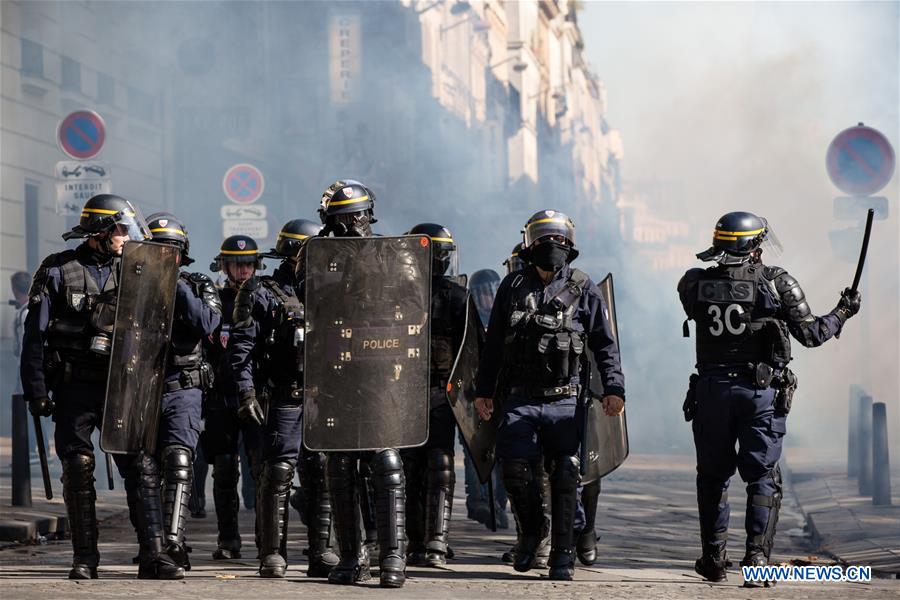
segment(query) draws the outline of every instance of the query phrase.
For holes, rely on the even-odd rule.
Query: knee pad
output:
[[[439,486],[452,486],[455,481],[455,473],[453,467],[453,455],[445,450],[437,448],[433,448],[428,451],[427,459],[428,469],[431,475]]]
[[[261,477],[260,489],[265,489],[279,493],[286,493],[289,489],[293,479],[294,469],[294,465],[293,461],[274,461],[264,465]]]
[[[87,487],[93,484],[94,480],[93,474],[95,466],[95,460],[93,454],[79,453],[74,453],[69,455],[62,461],[63,469],[63,485],[70,487],[79,488]]]
[[[193,452],[188,448],[183,446],[173,445],[163,449],[161,459],[165,475],[165,479],[169,482],[189,484],[192,482],[193,464]]]
[[[508,492],[515,493],[523,491],[530,485],[534,484],[535,480],[534,463],[525,459],[501,459],[500,463],[501,467],[503,482]]]
[[[376,453],[371,462],[371,466],[374,480],[387,487],[393,487],[403,485],[405,481],[403,469],[403,464],[399,452],[394,449],[385,449]]]
[[[574,456],[563,456],[554,460],[554,467],[551,476],[551,483],[554,488],[561,490],[576,490],[581,480],[580,469],[580,462],[578,458]]]

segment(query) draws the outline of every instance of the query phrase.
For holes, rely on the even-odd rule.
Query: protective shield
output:
[[[586,484],[603,477],[619,467],[627,457],[629,449],[625,411],[620,416],[610,417],[604,413],[600,400],[604,394],[600,376],[592,352],[586,352],[591,368],[589,393],[586,398],[585,435],[583,456],[584,468],[582,483]],[[608,274],[598,286],[609,310],[608,316],[617,346],[619,345],[612,274]]]
[[[144,450],[151,453],[155,451],[166,362],[172,326],[176,284],[179,272],[180,252],[175,246],[158,243],[133,241],[126,243],[123,250],[118,287],[118,298],[110,354],[110,365],[100,442],[101,448],[108,453],[130,454]]]
[[[304,362],[305,384],[303,444],[312,451],[348,451],[411,447],[423,445],[428,438],[431,265],[430,237],[421,235],[394,237],[342,238],[312,238],[306,245],[305,295],[306,323]]]
[[[475,378],[479,363],[478,331],[482,326],[476,307],[472,301],[468,301],[464,338],[454,364],[447,386],[448,400],[457,422],[461,433],[469,452],[481,483],[488,482],[495,458],[496,429],[492,421],[482,421],[474,408],[475,392]]]

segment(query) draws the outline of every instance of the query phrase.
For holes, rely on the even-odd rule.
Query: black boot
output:
[[[579,561],[586,566],[594,565],[597,557],[597,536],[595,531],[596,523],[597,503],[600,491],[601,480],[598,479],[582,487],[581,499],[585,517],[585,524],[576,542],[576,550]]]
[[[189,505],[193,482],[193,459],[192,452],[188,447],[172,445],[163,449],[162,454],[163,480],[163,520],[167,552],[177,564],[187,571],[191,569],[188,551],[185,541],[186,516],[190,510]]]
[[[215,459],[213,471],[214,486],[213,492],[218,528],[217,548],[213,553],[212,557],[216,560],[237,559],[241,557],[241,538],[239,532],[238,517],[240,504],[237,488],[239,477],[238,455],[217,455]]]
[[[449,527],[452,511],[452,505],[455,482],[455,474],[453,468],[453,453],[437,448],[433,448],[428,451],[427,495],[425,520],[426,530],[426,565],[432,567],[440,567],[445,565],[448,546]]]
[[[357,476],[360,512],[365,536],[363,543],[366,547],[370,560],[376,560],[379,554],[377,536],[376,513],[373,488],[371,478],[371,468],[367,461],[363,460],[359,464]]]
[[[714,582],[719,582],[727,580],[727,561],[726,544],[724,540],[716,541],[710,540],[703,542],[703,547],[702,556],[695,561],[695,571],[709,581]]]
[[[501,464],[503,479],[521,534],[518,540],[513,566],[517,572],[526,572],[534,567],[539,546],[546,533],[543,529],[544,521],[540,482],[535,475],[538,469],[536,463],[522,459],[502,459]]]
[[[576,456],[563,456],[555,461],[551,475],[551,548],[549,560],[549,579],[554,580],[571,580],[574,575],[574,519],[577,501],[577,492],[580,479],[580,463]]]
[[[287,567],[286,557],[282,555],[285,548],[285,531],[287,526],[288,514],[286,509],[291,482],[294,474],[294,461],[265,462],[257,487],[256,508],[260,561],[259,573],[262,578],[284,578]]]
[[[160,491],[160,476],[157,462],[152,456],[142,453],[137,455],[127,470],[128,487],[137,490],[137,505],[134,512],[140,532],[139,537],[141,546],[138,579],[184,579],[184,570],[165,551],[163,539],[163,518]]]
[[[328,577],[331,570],[340,560],[333,547],[333,534],[331,525],[331,502],[325,472],[325,454],[301,451],[300,473],[301,487],[304,491],[301,506],[307,528],[308,546],[307,554],[309,562],[307,572],[307,577]]]
[[[66,457],[62,462],[63,470],[62,481],[64,498],[67,510],[72,538],[73,554],[72,567],[68,575],[68,579],[96,579],[99,554],[97,547],[98,533],[95,504],[96,496],[93,473],[95,463],[93,455],[77,453]]]
[[[338,564],[332,568],[328,576],[329,584],[349,585],[370,579],[368,552],[361,541],[360,526],[359,499],[355,464],[357,459],[351,453],[332,453],[327,455],[326,472],[331,497],[332,517],[337,538],[340,557]]]
[[[766,567],[769,563],[768,558],[761,547],[749,548],[740,563],[742,567],[749,566]],[[750,581],[745,579],[743,585],[744,588],[773,587],[777,584],[775,580],[770,580],[760,581],[762,580]]]
[[[387,449],[377,452],[372,460],[372,481],[375,493],[376,517],[379,551],[380,587],[397,588],[402,587],[405,582],[406,556],[405,503],[405,481],[402,461],[398,451],[394,449]]]

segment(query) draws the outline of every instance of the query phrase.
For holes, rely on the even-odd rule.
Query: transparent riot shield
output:
[[[155,450],[168,347],[170,339],[180,258],[180,251],[174,246],[151,242],[132,241],[124,245],[119,278],[116,314],[110,353],[110,366],[101,431],[100,445],[105,452],[127,454],[144,450],[151,453]]]
[[[479,363],[478,330],[483,328],[476,308],[471,299],[467,298],[467,308],[465,334],[447,385],[448,400],[468,449],[480,481],[484,483],[488,481],[495,459],[496,429],[493,421],[482,421],[474,408],[475,392],[475,379]]]
[[[305,383],[304,418],[304,444],[312,451],[346,451],[412,447],[424,444],[428,438],[431,264],[430,237],[418,235],[393,237],[345,238],[312,238],[306,245],[305,295],[306,323],[304,363]]]
[[[602,383],[592,353],[587,351],[591,371],[589,393],[586,398],[585,435],[583,457],[584,463],[582,484],[586,484],[603,477],[619,467],[628,456],[629,449],[625,411],[620,416],[610,417],[604,413],[600,400],[604,394]],[[609,312],[608,316],[617,347],[619,344],[612,273],[608,274],[598,286],[604,299]]]

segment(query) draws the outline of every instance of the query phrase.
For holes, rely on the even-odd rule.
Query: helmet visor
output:
[[[456,277],[459,273],[458,253],[455,244],[438,242],[433,238],[432,250],[432,254],[434,265],[434,270],[439,271],[432,274],[447,277]]]
[[[782,256],[783,252],[783,247],[778,237],[767,219],[763,218],[766,229],[761,245],[764,252],[768,254],[773,258],[778,258]]]
[[[138,208],[135,207],[131,202],[127,202],[127,207],[117,212],[113,218],[120,234],[127,235],[130,240],[135,241],[151,240],[152,236],[146,221]]]

